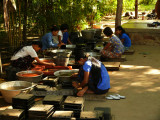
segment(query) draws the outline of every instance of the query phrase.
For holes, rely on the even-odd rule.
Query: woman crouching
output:
[[[77,59],[77,62],[82,66],[78,75],[80,79],[80,83],[76,82],[72,82],[73,87],[77,88],[79,90],[77,94],[77,96],[82,96],[86,93],[88,93],[103,94],[107,93],[110,88],[110,79],[107,71],[104,65],[98,60],[93,57],[89,57],[87,58],[84,54],[80,54]]]

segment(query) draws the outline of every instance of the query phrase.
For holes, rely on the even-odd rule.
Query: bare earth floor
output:
[[[126,55],[126,57],[127,61],[123,62],[121,62],[121,66],[119,71],[117,71],[109,72],[111,84],[111,88],[108,94],[107,95],[118,93],[118,94],[126,96],[126,99],[117,100],[113,100],[97,101],[85,101],[85,105],[84,109],[87,110],[94,110],[95,107],[107,107],[111,109],[111,113],[114,119],[112,120],[160,120],[160,59],[159,61],[160,55],[160,47],[158,46],[135,45],[132,46],[136,52],[132,55]],[[3,99],[0,96],[0,110],[6,108],[1,106],[7,106],[7,102],[6,104]]]
[[[126,96],[126,99],[116,100],[106,100],[105,102],[95,101],[86,101],[85,104],[85,110],[94,110],[94,107],[108,107],[111,109],[111,113],[115,120],[160,120],[160,59],[159,61],[160,55],[160,47],[158,46],[133,45],[135,52],[133,55],[126,55],[127,61],[121,63],[120,71],[109,72],[111,84],[111,88],[108,94],[106,95],[118,93],[122,95]]]

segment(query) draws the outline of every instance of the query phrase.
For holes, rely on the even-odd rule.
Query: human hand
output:
[[[54,63],[49,63],[49,65],[53,66],[57,65]]]

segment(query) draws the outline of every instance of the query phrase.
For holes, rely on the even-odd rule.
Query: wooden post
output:
[[[135,0],[135,19],[138,19],[138,0]]]
[[[123,0],[117,0],[117,9],[116,14],[115,25],[115,29],[116,27],[121,25],[121,20],[122,10],[123,4]]]
[[[3,72],[2,70],[2,66],[1,55],[1,51],[0,54],[0,76]]]

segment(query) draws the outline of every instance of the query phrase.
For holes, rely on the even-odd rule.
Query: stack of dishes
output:
[[[71,120],[71,119],[73,115],[73,111],[55,111],[55,112],[52,117],[53,120]]]
[[[46,95],[44,99],[43,100],[43,104],[54,105],[54,110],[61,110],[62,108],[62,103],[64,99],[65,98],[61,95],[56,96],[58,95]]]
[[[0,120],[27,120],[25,118],[25,114],[24,110],[18,109],[4,109],[6,110],[1,110],[0,113]]]
[[[46,120],[50,119],[51,115],[52,116],[54,108],[53,105],[45,105],[41,104],[37,104],[35,105],[29,109],[28,114],[29,112],[29,118],[27,119],[32,120]]]
[[[84,105],[84,98],[83,97],[79,97],[69,96],[65,99],[64,103],[63,108],[64,106],[64,110],[70,111],[74,111],[74,117],[79,118],[81,110],[82,111],[83,111]]]

